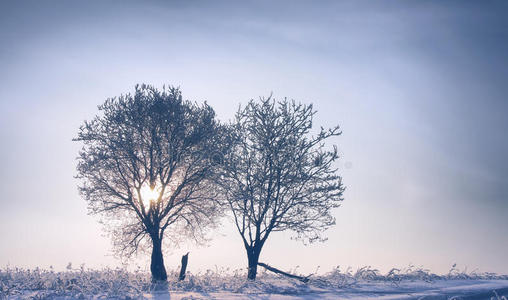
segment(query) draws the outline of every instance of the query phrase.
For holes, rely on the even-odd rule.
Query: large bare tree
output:
[[[77,170],[82,183],[79,190],[88,203],[89,211],[94,214],[100,214],[107,230],[111,231],[115,248],[121,254],[129,256],[142,247],[151,248],[151,274],[154,281],[167,279],[162,250],[164,236],[200,239],[206,227],[213,224],[219,211],[214,190],[210,185],[215,173],[217,156],[224,152],[227,145],[223,141],[225,127],[216,122],[214,110],[206,104],[201,105],[183,100],[179,89],[171,87],[160,90],[148,85],[137,85],[134,93],[106,100],[99,108],[99,113],[93,120],[84,122],[75,141],[83,142],[83,147],[79,154]]]
[[[322,128],[312,137],[310,133],[315,112],[311,105],[304,105],[286,100],[277,102],[269,97],[268,99],[252,100],[237,112],[234,124],[234,148],[224,161],[221,186],[246,250],[248,261],[248,278],[254,280],[256,276],[260,253],[271,232],[290,230],[296,233],[295,238],[311,242],[323,239],[322,232],[334,224],[335,220],[331,213],[331,209],[339,206],[344,188],[334,164],[338,157],[336,145],[327,149],[324,142],[329,138],[340,135],[339,126],[326,130]]]

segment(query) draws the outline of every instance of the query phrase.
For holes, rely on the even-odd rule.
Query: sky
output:
[[[37,267],[63,269],[70,262],[96,268],[119,266],[122,262],[111,255],[111,244],[95,217],[87,214],[86,203],[77,193],[76,158],[81,145],[72,141],[83,121],[92,118],[103,100],[133,91],[136,83],[180,86],[185,99],[209,102],[223,121],[231,120],[239,104],[260,96],[286,97],[315,105],[315,126],[341,126],[343,134],[334,140],[342,156],[337,166],[346,188],[342,206],[333,212],[338,224],[326,232],[328,242],[309,245],[290,240],[289,232],[270,235],[259,260],[283,269],[305,273],[330,271],[335,267],[371,266],[385,272],[394,267],[421,266],[437,273],[446,273],[455,262],[461,269],[508,273],[508,117],[508,3],[503,1],[268,1],[105,1],[0,1],[0,267]],[[166,249],[165,263],[168,269],[178,268],[181,255],[190,250],[188,271],[195,272],[218,268],[245,269],[247,262],[241,239],[229,219],[224,219],[220,228],[211,232],[209,245],[184,244]],[[128,266],[148,269],[146,254],[128,262]]]

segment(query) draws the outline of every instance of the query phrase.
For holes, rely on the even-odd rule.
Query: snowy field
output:
[[[69,268],[64,272],[57,272],[53,270],[6,268],[0,270],[0,299],[176,299],[229,299],[233,300],[248,299],[270,300],[309,299],[483,299],[506,300],[508,296],[508,276],[500,276],[488,273],[472,273],[460,272],[454,268],[446,275],[437,275],[420,268],[409,267],[402,270],[394,269],[386,274],[382,274],[376,270],[367,267],[354,271],[350,269],[342,270],[338,268],[326,274],[311,276],[308,284],[298,281],[261,272],[255,282],[246,281],[243,270],[217,270],[196,274],[189,274],[183,282],[176,281],[177,270],[169,272],[168,290],[155,289],[151,283],[149,274],[140,271],[130,272],[120,269],[93,270],[84,268],[76,269]]]

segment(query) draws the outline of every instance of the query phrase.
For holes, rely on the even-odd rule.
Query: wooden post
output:
[[[181,263],[181,268],[179,276],[179,281],[181,281],[185,279],[186,275],[186,270],[188,262],[188,257],[189,251],[188,253],[182,256]]]

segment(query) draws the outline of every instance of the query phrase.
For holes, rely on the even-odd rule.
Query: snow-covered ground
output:
[[[177,291],[144,293],[140,295],[107,296],[104,292],[96,295],[60,295],[47,291],[25,291],[19,294],[6,297],[8,299],[90,299],[136,299],[140,298],[158,300],[166,299],[179,300],[203,299],[232,300],[276,300],[311,299],[434,299],[485,299],[506,300],[508,296],[508,280],[441,280],[431,283],[415,281],[401,284],[396,286],[382,282],[372,282],[360,284],[354,288],[334,289],[322,289],[309,287],[309,290],[291,294],[279,293],[272,291],[268,293],[261,291],[227,292],[229,291],[201,292]]]
[[[506,300],[508,296],[508,280],[451,280],[449,281],[440,281],[431,283],[421,282],[414,282],[406,283],[396,286],[380,282],[360,284],[358,287],[332,290],[312,289],[306,292],[294,294],[262,293],[204,292],[177,292],[144,294],[145,298],[157,300],[161,299],[184,300],[197,299],[252,300],[256,299],[263,300],[285,300],[308,299],[420,299],[424,300],[437,299],[485,299]]]
[[[394,269],[384,275],[372,268],[362,268],[354,272],[349,269],[342,271],[338,268],[324,275],[315,275],[306,283],[261,272],[256,282],[246,281],[244,271],[215,270],[197,274],[189,274],[182,283],[175,280],[177,272],[172,270],[169,274],[170,278],[167,289],[155,288],[150,281],[150,276],[143,271],[131,272],[120,269],[89,270],[84,268],[76,269],[69,268],[65,273],[39,269],[30,270],[14,268],[0,269],[0,299],[158,299],[188,300],[195,299],[256,300],[323,299],[483,299],[506,300],[508,296],[508,276],[500,276],[488,273],[472,273],[458,272],[454,267],[447,275],[436,275],[422,269],[411,267],[402,270]]]

